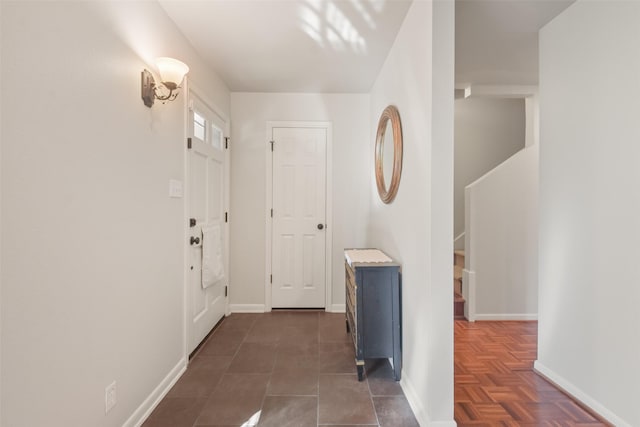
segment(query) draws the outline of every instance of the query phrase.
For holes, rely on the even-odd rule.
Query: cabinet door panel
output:
[[[382,267],[380,268],[371,268],[363,271],[364,285],[362,290],[363,294],[363,313],[364,321],[363,336],[364,358],[380,358],[393,356],[392,328],[393,324],[392,319],[393,314],[391,301],[393,301],[392,290],[390,285],[391,281],[391,275],[392,269]]]

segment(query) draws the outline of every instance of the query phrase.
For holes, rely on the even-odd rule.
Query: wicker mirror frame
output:
[[[401,122],[399,112],[395,106],[390,105],[385,108],[380,117],[377,130],[375,149],[375,173],[378,192],[381,200],[386,204],[391,203],[396,196],[399,186],[402,169],[403,146]],[[391,180],[388,188],[385,181],[383,166],[384,139],[388,121],[391,121],[391,127],[393,134],[394,153],[393,160],[393,170]]]

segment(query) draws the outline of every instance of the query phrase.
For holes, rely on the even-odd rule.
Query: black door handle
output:
[[[198,237],[191,236],[190,240],[190,244],[192,245],[196,244],[196,245],[200,243],[200,238]]]
[[[322,224],[318,224],[317,226],[318,230],[322,230],[324,227],[324,225]]]

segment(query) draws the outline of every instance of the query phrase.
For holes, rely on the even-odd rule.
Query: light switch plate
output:
[[[182,198],[183,196],[183,185],[182,181],[178,180],[171,179],[169,182],[169,197],[176,198]]]

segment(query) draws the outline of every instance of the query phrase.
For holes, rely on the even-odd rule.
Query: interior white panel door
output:
[[[327,130],[323,128],[309,128],[273,127],[272,134],[274,149],[272,155],[273,179],[272,294],[272,308],[324,308],[326,303],[325,299],[326,193],[326,160]]]
[[[188,215],[190,219],[189,238],[187,300],[187,337],[188,353],[191,353],[224,315],[226,311],[226,293],[228,264],[227,235],[225,212],[228,188],[227,159],[224,136],[226,124],[218,115],[195,95],[191,92],[189,103],[188,133],[191,139],[191,147],[188,151]],[[220,246],[223,254],[224,276],[213,284],[205,289],[202,284],[202,227],[208,225],[220,228]]]

